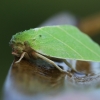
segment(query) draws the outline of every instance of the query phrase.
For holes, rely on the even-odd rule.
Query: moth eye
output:
[[[13,43],[15,43],[14,39],[12,42]]]
[[[12,51],[14,51],[14,48],[12,48]]]

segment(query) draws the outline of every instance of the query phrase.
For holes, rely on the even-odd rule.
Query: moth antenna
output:
[[[35,53],[37,57],[39,57],[48,62],[57,68],[60,72],[64,72],[65,73],[69,76],[72,77],[72,75],[68,72],[67,72],[62,69],[57,65],[54,63],[55,62],[42,55],[37,53]]]
[[[23,58],[24,57],[26,52],[23,52],[21,55],[20,59],[14,63],[19,63]]]

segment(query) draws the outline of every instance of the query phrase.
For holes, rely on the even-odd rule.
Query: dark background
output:
[[[13,60],[13,56],[11,54],[11,47],[9,47],[9,42],[13,34],[14,34],[17,32],[36,27],[52,15],[59,12],[64,11],[68,11],[75,15],[78,18],[82,18],[87,16],[90,15],[100,12],[100,0],[0,0],[0,65],[1,63],[0,70],[0,90],[1,90],[5,79],[11,64]]]

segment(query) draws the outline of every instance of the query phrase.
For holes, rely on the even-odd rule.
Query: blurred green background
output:
[[[100,0],[0,0],[0,65],[1,63],[0,72],[0,90],[1,90],[5,79],[11,64],[13,60],[13,56],[11,54],[11,47],[9,47],[9,40],[11,39],[12,35],[16,33],[17,32],[32,28],[36,27],[48,18],[54,14],[55,14],[62,11],[66,11],[70,12],[76,16],[76,17],[81,18],[86,17],[86,16],[100,12]]]

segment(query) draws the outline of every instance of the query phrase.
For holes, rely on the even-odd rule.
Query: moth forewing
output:
[[[90,39],[87,35],[82,32],[77,28],[73,26],[69,25],[59,25],[55,26],[46,26],[34,29],[27,30],[23,32],[18,33],[13,36],[10,42],[14,51],[15,56],[19,55],[21,56],[18,62],[24,57],[25,53],[22,52],[26,52],[28,55],[31,47],[31,50],[35,50],[36,51],[36,55],[41,58],[52,64],[58,69],[62,72],[64,72],[63,70],[47,57],[47,56],[54,57],[60,59],[82,60],[85,61],[96,61],[100,62],[100,49],[99,45],[98,45]],[[74,67],[64,60],[65,63],[72,68],[75,69]],[[28,49],[27,49],[25,44],[24,44],[27,40],[28,44],[29,49]],[[34,53],[33,56],[35,56]],[[22,45],[19,45],[20,44]],[[44,55],[46,56],[43,56]]]

